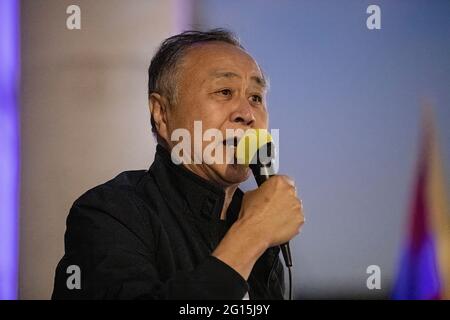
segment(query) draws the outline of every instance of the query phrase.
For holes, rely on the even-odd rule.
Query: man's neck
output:
[[[221,220],[225,220],[226,218],[228,208],[232,201],[232,200],[234,193],[238,187],[238,184],[233,184],[235,185],[231,185],[224,187],[225,197],[223,207],[221,212],[220,217]],[[199,165],[195,164],[187,164],[183,163],[183,166],[188,170],[199,176],[204,179],[211,181],[210,177],[208,175]],[[221,184],[216,182],[216,183],[220,185]]]
[[[235,191],[236,191],[237,187],[237,185],[235,185],[227,187],[224,189],[225,193],[225,197],[223,207],[221,212],[220,217],[221,220],[225,220],[226,218],[227,213],[229,205],[230,205]]]

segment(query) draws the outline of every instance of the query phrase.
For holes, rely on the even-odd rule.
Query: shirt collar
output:
[[[192,213],[196,216],[211,220],[219,220],[224,203],[225,195],[223,188],[197,175],[190,171],[182,165],[177,165],[172,162],[170,153],[163,147],[157,144],[155,159],[149,170],[155,177],[156,182],[161,190],[162,194],[166,196],[166,201],[173,207],[178,210],[187,205]],[[228,209],[227,216],[227,222],[231,224],[237,219],[241,205],[243,193],[239,188],[237,188]],[[180,196],[173,195],[174,191]]]

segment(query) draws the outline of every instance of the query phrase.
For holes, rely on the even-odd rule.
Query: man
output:
[[[243,48],[232,34],[222,29],[216,29],[208,32],[188,31],[165,40],[153,58],[149,70],[149,104],[152,126],[158,142],[155,160],[148,171],[125,171],[112,180],[89,191],[75,201],[68,217],[65,238],[65,255],[57,266],[53,299],[226,299],[283,299],[284,293],[283,267],[279,258],[279,245],[288,241],[296,235],[304,221],[300,201],[297,197],[293,182],[286,176],[272,177],[259,188],[244,194],[237,187],[250,176],[250,170],[243,165],[223,163],[186,163],[178,165],[172,162],[171,151],[176,143],[171,138],[175,130],[183,128],[194,134],[194,121],[201,121],[203,130],[217,129],[225,135],[226,129],[268,128],[268,117],[265,99],[266,82],[259,66]],[[78,287],[71,285],[67,269],[73,265],[79,267],[81,283]],[[207,144],[203,142],[198,150],[203,151]],[[231,148],[223,142],[222,148]],[[199,154],[191,154],[192,159]]]

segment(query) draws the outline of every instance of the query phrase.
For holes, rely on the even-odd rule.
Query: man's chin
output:
[[[250,169],[247,167],[242,165],[236,164],[230,164],[226,165],[223,165],[226,167],[220,172],[223,172],[222,177],[223,180],[229,184],[239,184],[245,182],[249,177],[251,173]]]

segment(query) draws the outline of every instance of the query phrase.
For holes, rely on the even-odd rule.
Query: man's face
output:
[[[236,46],[220,42],[210,42],[190,48],[180,65],[177,104],[167,109],[167,128],[169,135],[177,128],[188,128],[193,141],[194,133],[194,121],[202,121],[202,131],[212,128],[219,129],[226,140],[226,129],[239,129],[260,128],[267,129],[268,123],[268,117],[265,100],[266,88],[261,70],[252,57]],[[204,164],[187,164],[188,169],[201,176],[222,186],[234,185],[245,181],[249,176],[250,170],[242,165],[222,163]],[[229,147],[228,154],[234,154],[234,149],[221,141],[220,146],[223,150],[224,160]],[[205,141],[199,149],[202,153],[210,142]],[[176,142],[169,142],[169,146],[171,149]],[[192,143],[192,152],[196,149]]]

